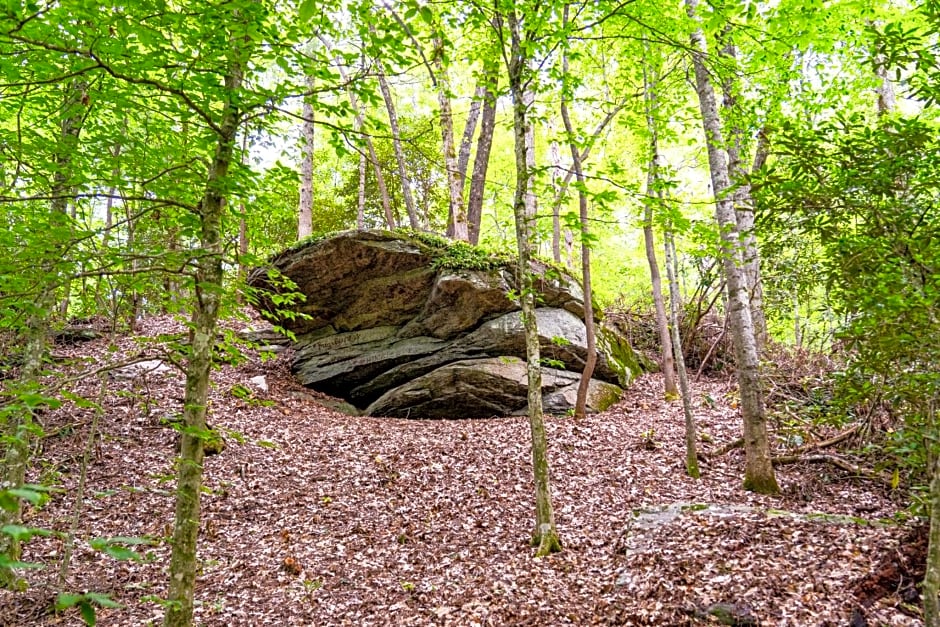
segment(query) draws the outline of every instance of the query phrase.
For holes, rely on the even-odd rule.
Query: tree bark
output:
[[[42,373],[51,318],[56,306],[56,290],[61,281],[57,257],[50,251],[49,262],[39,268],[40,282],[39,292],[28,314],[22,339],[23,349],[22,365],[17,382],[19,390],[25,393],[35,393]],[[77,149],[85,115],[83,98],[87,85],[83,82],[77,81],[70,84],[65,95],[57,143],[54,156],[55,166],[50,189],[50,223],[65,223],[68,219],[68,195],[72,187],[73,157]],[[21,404],[8,413],[2,433],[5,445],[4,463],[0,473],[0,489],[18,489],[24,484],[29,461],[33,418],[33,409]],[[21,549],[19,542],[5,533],[0,533],[0,554],[15,562],[19,560]],[[17,504],[11,511],[0,507],[0,527],[20,523],[22,509],[18,499]],[[15,585],[17,580],[16,571],[0,566],[0,587],[7,588]]]
[[[413,197],[411,185],[407,172],[406,161],[402,145],[400,129],[396,110],[392,93],[388,83],[383,63],[379,59],[374,59],[376,71],[383,98],[389,118],[389,123],[392,136],[393,147],[407,214],[411,228],[416,229],[420,228]],[[375,27],[370,24],[370,32],[375,36]]]
[[[311,236],[313,229],[312,217],[313,209],[313,167],[315,132],[314,120],[313,93],[315,85],[313,75],[308,75],[305,82],[307,89],[312,93],[305,97],[302,109],[302,128],[303,142],[301,172],[301,182],[299,204],[298,231],[298,240]]]
[[[520,24],[513,8],[507,14],[512,47],[508,60],[508,74],[513,103],[513,123],[515,154],[516,183],[513,203],[518,251],[517,280],[520,287],[520,297],[526,341],[528,388],[528,411],[532,444],[532,456],[536,498],[536,522],[532,537],[532,544],[537,547],[536,556],[544,556],[561,550],[561,544],[556,529],[551,498],[550,474],[547,456],[547,443],[542,406],[540,357],[535,298],[531,271],[529,264],[532,253],[533,222],[535,218],[530,169],[531,131],[528,119],[528,103],[531,92],[524,86],[528,60],[523,50]]]
[[[480,133],[477,142],[477,147],[472,175],[468,201],[468,232],[469,242],[474,245],[478,244],[481,230],[483,200],[487,173],[495,128],[496,108],[496,90],[498,86],[498,66],[494,63],[487,63],[484,67],[484,75],[486,90],[482,105]]]
[[[723,143],[721,125],[712,82],[704,61],[707,47],[703,31],[699,28],[691,36],[692,54],[696,83],[706,140],[712,183],[716,201],[716,220],[720,231],[722,261],[728,292],[728,316],[733,337],[737,367],[737,375],[743,416],[746,463],[744,487],[748,490],[768,494],[777,494],[779,490],[772,465],[764,407],[763,393],[760,387],[758,353],[744,274],[738,262],[740,240],[730,187],[727,157],[721,147]],[[690,18],[697,20],[697,0],[684,0]]]
[[[358,170],[358,185],[357,208],[357,230],[365,230],[365,210],[366,190],[367,158],[365,152],[360,151],[359,155]],[[361,130],[357,124],[357,130]]]
[[[648,66],[644,65],[644,93],[647,127],[650,134],[650,161],[647,182],[647,201],[644,208],[644,217],[643,228],[645,251],[650,271],[652,294],[656,320],[661,346],[661,358],[665,397],[670,400],[678,397],[679,393],[676,381],[672,344],[662,291],[661,277],[655,250],[653,227],[653,205],[660,196],[657,190],[660,184],[659,175],[658,130],[657,122],[658,104],[656,90],[658,86],[658,76],[649,77]]]
[[[734,186],[733,198],[738,232],[741,238],[740,251],[743,263],[742,267],[747,285],[750,308],[758,354],[762,352],[767,340],[767,327],[763,307],[760,254],[754,229],[755,219],[750,185],[747,181],[748,170],[744,165],[745,139],[741,123],[736,118],[737,110],[736,78],[733,73],[722,82],[723,97],[722,110],[725,115],[725,127],[729,129],[731,141],[727,147],[729,166],[729,177]],[[734,71],[736,71],[737,49],[731,41],[730,27],[725,29],[724,36],[728,41],[721,50],[720,55],[729,61]]]
[[[466,188],[467,176],[473,140],[479,120],[481,111],[487,94],[486,78],[484,77],[476,88],[467,116],[458,154],[457,168],[460,180],[462,198]]]
[[[551,244],[553,261],[558,264],[562,264],[561,249],[561,239],[562,235],[561,222],[561,202],[553,203],[552,210],[552,240]],[[555,195],[558,196],[561,189],[561,176],[560,172],[563,170],[560,153],[560,148],[557,141],[552,141],[549,148],[549,154],[551,165],[551,174],[552,188]]]
[[[457,158],[453,125],[453,116],[450,98],[450,85],[449,76],[444,65],[444,41],[439,23],[434,38],[433,64],[435,69],[445,172],[448,185],[449,208],[446,234],[453,239],[465,241],[469,240],[467,217],[463,199],[463,179]]]
[[[696,441],[697,437],[695,419],[691,402],[691,391],[684,359],[679,321],[679,308],[681,304],[681,298],[677,281],[678,271],[674,240],[674,235],[671,229],[667,228],[664,233],[665,260],[670,296],[670,323],[675,362],[683,406],[685,430],[686,456],[686,464],[687,474],[691,477],[696,478],[700,476],[698,461]]]
[[[590,237],[588,201],[580,153],[569,112],[567,100],[567,91],[563,86],[560,104],[560,110],[568,141],[572,160],[572,165],[578,185],[579,212],[581,236],[581,264],[584,296],[583,309],[586,335],[587,355],[577,391],[574,418],[583,419],[586,414],[586,405],[589,386],[597,361],[594,321],[590,259],[591,242]],[[567,54],[562,51],[562,71],[563,81],[567,80],[569,68]],[[567,4],[564,10],[564,20],[567,24],[568,9]],[[553,252],[555,252],[557,240],[553,237]],[[557,251],[560,256],[560,246]]]
[[[180,453],[177,465],[178,476],[167,608],[164,621],[165,627],[187,627],[192,624],[195,580],[197,567],[196,555],[200,513],[200,496],[203,473],[204,442],[208,434],[206,423],[209,384],[221,297],[224,290],[222,223],[224,182],[228,176],[241,117],[238,94],[241,89],[246,53],[242,42],[234,41],[230,64],[224,80],[225,101],[222,108],[215,154],[208,171],[205,191],[200,206],[200,248],[203,253],[197,262],[192,315],[190,352],[187,365]]]
[[[363,132],[364,124],[364,117],[357,97],[351,86],[349,78],[341,63],[342,59],[337,56],[335,64],[346,87],[347,96],[355,116],[355,127],[362,134],[368,155],[368,159],[372,166],[380,196],[387,227],[391,229],[397,228],[397,222],[393,213],[390,196],[380,162],[377,156],[371,137]],[[364,213],[365,197],[364,169],[360,169],[360,214]],[[329,41],[323,37],[318,37],[327,50],[331,49]],[[360,164],[364,155],[360,151]],[[364,215],[361,219],[364,223]]]

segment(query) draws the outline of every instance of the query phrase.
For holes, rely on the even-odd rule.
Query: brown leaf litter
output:
[[[580,421],[556,416],[547,420],[555,511],[564,552],[537,560],[527,542],[535,519],[527,419],[415,421],[346,416],[323,406],[323,398],[293,382],[286,353],[266,362],[251,351],[240,365],[221,365],[213,374],[209,421],[228,441],[223,453],[206,459],[197,589],[197,625],[706,625],[710,624],[847,625],[861,611],[870,625],[919,625],[918,610],[887,570],[892,555],[903,550],[910,525],[884,524],[904,503],[879,485],[836,468],[798,463],[778,469],[784,495],[776,499],[742,491],[743,451],[704,461],[700,481],[685,477],[681,404],[663,401],[659,376],[644,376],[607,412]],[[181,411],[183,374],[174,368],[129,379],[106,379],[105,410],[93,444],[75,551],[65,590],[107,593],[124,608],[98,611],[100,626],[160,625],[167,577],[173,509],[175,431],[166,424]],[[27,511],[26,525],[68,531],[93,411],[68,404],[43,416],[45,432],[29,480],[61,488],[44,507]],[[81,625],[77,610],[56,614],[51,611],[63,542],[38,537],[27,544],[24,559],[44,565],[45,570],[24,572],[30,586],[26,592],[0,592],[0,625]],[[740,436],[740,418],[727,380],[696,383],[695,406],[701,438],[713,449]],[[60,366],[74,372],[138,355],[157,356],[154,348],[128,336],[55,349]],[[138,547],[142,561],[118,561],[90,547],[93,537],[146,537],[151,544]],[[144,321],[143,337],[183,329],[165,317]],[[73,391],[96,399],[100,380],[93,376],[74,384]],[[249,382],[257,375],[266,375],[267,392]],[[917,576],[907,557],[900,578]]]

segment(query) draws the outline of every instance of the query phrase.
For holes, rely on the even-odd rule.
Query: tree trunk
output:
[[[221,114],[215,155],[209,167],[204,195],[200,207],[200,248],[202,252],[197,263],[191,324],[191,345],[186,371],[181,447],[177,465],[178,475],[167,609],[164,622],[165,627],[187,627],[192,624],[195,579],[197,567],[196,555],[200,513],[200,496],[203,472],[204,442],[208,434],[206,423],[209,384],[221,297],[224,291],[222,221],[224,199],[222,195],[232,159],[241,115],[238,105],[246,53],[239,42],[233,42],[234,47],[228,72],[224,80],[225,100]]]
[[[699,28],[691,36],[692,54],[696,83],[706,140],[712,183],[716,201],[716,220],[720,231],[724,272],[728,291],[729,305],[727,313],[733,337],[744,426],[746,460],[744,489],[767,494],[777,494],[779,490],[772,466],[762,391],[760,387],[758,354],[744,274],[739,264],[739,236],[730,185],[727,158],[721,147],[723,143],[720,119],[710,76],[704,62],[707,47],[703,31]],[[685,0],[688,15],[697,21],[697,0]]]
[[[465,241],[469,240],[467,218],[463,200],[463,180],[458,163],[455,144],[451,103],[449,76],[444,65],[444,45],[443,34],[438,30],[434,37],[434,51],[433,60],[436,76],[444,163],[449,195],[449,206],[447,226],[447,235],[453,239]]]
[[[537,546],[536,556],[544,556],[561,550],[561,544],[556,529],[551,498],[550,474],[547,456],[547,441],[543,418],[539,340],[535,310],[536,306],[531,271],[529,264],[532,252],[533,223],[535,218],[534,196],[531,192],[531,176],[529,151],[533,148],[528,139],[531,135],[528,113],[529,95],[524,87],[524,75],[527,63],[523,50],[518,19],[513,8],[507,16],[512,40],[508,68],[510,86],[513,102],[513,123],[515,154],[516,184],[513,203],[518,251],[517,281],[520,287],[520,296],[526,340],[528,386],[528,411],[532,443],[532,456],[536,498],[536,522],[532,537],[533,546]]]
[[[462,198],[466,187],[467,175],[473,139],[487,93],[486,78],[484,77],[476,89],[468,113],[458,153],[457,167],[460,180]]]
[[[382,205],[387,227],[392,230],[398,227],[392,210],[391,201],[384,175],[372,141],[371,137],[363,132],[364,126],[364,117],[357,97],[351,86],[351,82],[342,64],[343,60],[338,55],[335,59],[335,66],[338,70],[341,78],[346,87],[346,92],[355,117],[355,127],[358,132],[362,133],[369,161],[372,165]],[[360,169],[360,190],[359,213],[364,214],[365,197],[365,178],[364,169]],[[317,36],[328,52],[332,50],[329,40],[322,36]],[[360,164],[364,153],[360,152]],[[361,219],[364,223],[364,215]]]
[[[584,299],[583,304],[584,319],[586,334],[587,356],[580,380],[576,400],[574,418],[579,419],[585,418],[588,387],[597,362],[590,261],[590,251],[591,245],[589,223],[588,201],[579,149],[568,109],[566,90],[563,87],[560,103],[560,110],[569,144],[574,172],[578,185],[578,193],[581,236],[581,261]],[[567,80],[569,68],[567,54],[562,51],[562,70],[563,80]],[[553,253],[557,252],[560,258],[560,248],[557,238],[553,237]],[[564,19],[567,24],[568,6],[564,10]]]
[[[748,173],[743,161],[745,149],[744,131],[736,118],[737,110],[736,78],[733,73],[721,83],[723,94],[722,110],[725,115],[725,127],[729,129],[731,141],[727,148],[729,164],[729,177],[734,186],[733,198],[738,232],[741,238],[740,250],[743,262],[742,266],[749,296],[749,304],[759,356],[767,342],[767,329],[763,306],[760,254],[754,229],[755,218],[750,184],[746,181]],[[724,36],[728,41],[720,52],[721,56],[728,60],[732,68],[732,72],[736,71],[737,50],[731,40],[730,27],[725,29]]]
[[[568,168],[566,174],[557,185],[553,185],[554,196],[552,204],[553,226],[553,237],[555,226],[555,216],[558,216],[558,225],[560,236],[564,241],[565,256],[567,260],[566,266],[574,267],[573,244],[573,235],[569,229],[560,229],[560,216],[561,206],[565,199],[569,185],[574,176],[574,168]],[[587,140],[579,155],[579,159],[582,164],[587,160],[595,143],[609,124],[626,105],[628,98],[623,98],[605,117],[597,126],[591,136]],[[561,249],[555,261],[561,264]],[[554,254],[554,236],[553,238],[553,256]]]
[[[23,345],[22,365],[18,378],[18,390],[24,393],[35,393],[42,373],[49,333],[50,319],[56,307],[56,290],[61,279],[57,264],[59,260],[50,251],[49,262],[39,268],[40,282],[39,292],[28,314],[22,339]],[[71,84],[66,92],[55,155],[55,168],[50,189],[50,222],[64,224],[68,219],[68,195],[71,188],[73,157],[77,149],[85,114],[83,100],[86,83],[77,81]],[[18,489],[24,484],[29,461],[34,410],[24,405],[17,405],[8,412],[2,433],[5,446],[4,462],[0,474],[0,489]],[[4,533],[0,533],[0,554],[15,562],[19,560],[21,549],[18,541]],[[0,528],[21,522],[22,509],[18,499],[12,511],[0,507]],[[7,588],[16,585],[16,571],[0,566],[0,587]]]
[[[552,210],[552,240],[551,244],[553,261],[558,264],[562,264],[561,251],[561,239],[562,235],[561,224],[561,202],[553,203]],[[552,141],[549,147],[549,153],[551,168],[551,179],[553,192],[557,197],[561,190],[561,186],[560,182],[561,178],[562,165],[559,145],[557,141]]]
[[[306,78],[306,87],[311,93],[305,97],[302,109],[302,129],[303,141],[301,171],[301,181],[299,205],[298,230],[298,239],[309,237],[313,231],[312,217],[313,209],[313,168],[315,131],[314,120],[313,93],[315,85],[315,78],[309,74]]]
[[[486,92],[483,100],[481,116],[481,130],[478,138],[468,202],[468,230],[469,242],[474,245],[478,244],[481,230],[483,200],[487,173],[495,128],[496,108],[496,90],[498,86],[498,66],[494,63],[487,63],[484,68]]]
[[[365,229],[365,211],[366,189],[367,161],[366,154],[361,151],[359,155],[358,172],[358,186],[357,209],[357,229],[361,230]],[[357,130],[360,130],[357,123]]]
[[[658,128],[657,124],[658,104],[656,90],[658,86],[658,76],[649,77],[648,67],[644,64],[644,94],[647,128],[650,135],[650,161],[647,182],[647,201],[644,208],[643,230],[646,255],[650,271],[652,294],[654,305],[656,321],[661,343],[661,366],[664,379],[665,397],[670,400],[679,396],[676,380],[672,345],[662,291],[661,277],[655,250],[653,227],[653,205],[660,196],[659,192],[660,182],[659,177]]]
[[[412,193],[411,185],[407,172],[406,162],[401,140],[400,128],[393,98],[386,76],[384,64],[376,58],[375,63],[377,76],[388,115],[397,167],[402,187],[403,196],[411,228],[416,229],[420,228]],[[375,27],[370,24],[370,32],[375,35]]]
[[[677,280],[678,273],[673,232],[668,227],[664,233],[665,261],[670,294],[670,322],[675,362],[681,394],[685,423],[686,463],[687,474],[691,477],[698,478],[700,474],[697,457],[696,436],[696,426],[691,401],[691,392],[686,368],[684,360],[679,322],[679,309],[681,302]]]

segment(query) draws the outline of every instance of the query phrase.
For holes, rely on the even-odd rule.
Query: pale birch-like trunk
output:
[[[496,114],[496,97],[495,92],[498,86],[498,66],[493,63],[489,63],[484,66],[484,77],[486,90],[482,105],[480,129],[471,180],[467,209],[469,242],[474,245],[479,243],[482,220],[482,210],[486,179],[495,128]]]
[[[438,31],[434,38],[434,65],[436,76],[443,155],[445,171],[448,187],[449,208],[447,226],[447,235],[453,239],[465,241],[469,239],[466,210],[463,201],[463,180],[458,163],[454,134],[453,116],[450,98],[450,85],[449,76],[443,61],[444,53],[443,49],[444,43],[442,34]]]
[[[367,158],[365,152],[360,152],[358,164],[358,185],[357,208],[357,230],[365,230],[365,211],[366,189],[367,163]]]
[[[369,162],[372,166],[380,196],[387,227],[392,230],[397,227],[385,178],[371,138],[368,134],[363,133],[363,137]],[[351,81],[342,64],[342,58],[338,56],[335,59],[335,65],[346,88],[346,93],[354,114],[355,129],[362,133],[365,125],[364,116],[357,97],[351,86]],[[360,189],[359,214],[364,214],[365,196],[365,176],[364,169],[360,166]],[[329,40],[322,36],[317,36],[328,52],[332,50]],[[361,223],[364,227],[364,215],[361,215]],[[360,151],[360,165],[364,155]]]
[[[313,181],[315,134],[314,106],[312,101],[315,84],[313,76],[307,75],[305,83],[310,94],[305,97],[302,109],[302,134],[303,138],[298,225],[298,239],[302,239],[311,235],[313,231]]]
[[[177,482],[175,516],[171,544],[168,601],[164,622],[165,627],[187,627],[192,624],[195,582],[197,569],[196,556],[200,514],[200,498],[203,474],[204,444],[207,433],[206,418],[210,377],[221,297],[224,290],[222,220],[224,201],[222,194],[232,161],[241,114],[238,105],[246,54],[240,43],[233,41],[232,59],[224,80],[226,99],[222,108],[215,154],[209,168],[204,195],[201,203],[199,244],[202,254],[197,262],[191,323],[191,346],[186,371],[180,453],[177,463]]]
[[[476,88],[467,116],[458,154],[457,167],[460,180],[461,194],[462,198],[467,187],[467,174],[472,148],[473,140],[479,120],[482,108],[487,95],[487,87],[484,79]]]
[[[561,251],[561,239],[562,235],[561,222],[561,202],[553,203],[552,210],[552,257],[554,262],[558,264],[562,264]],[[561,178],[562,165],[559,145],[557,141],[551,141],[549,148],[549,156],[551,168],[551,179],[553,192],[557,197],[561,190],[561,186],[560,182]]]
[[[706,140],[711,177],[716,205],[716,220],[720,231],[723,267],[728,291],[728,316],[734,342],[738,381],[744,425],[744,441],[746,454],[745,489],[766,494],[774,494],[780,492],[774,473],[768,437],[763,395],[760,385],[758,353],[744,274],[738,262],[740,237],[738,232],[727,162],[717,104],[711,78],[704,62],[707,46],[703,31],[699,28],[691,36],[692,54],[696,83]],[[697,20],[697,0],[685,0],[688,16]]]
[[[508,64],[509,83],[513,102],[513,123],[515,154],[516,184],[513,204],[518,250],[517,280],[519,285],[523,324],[525,328],[528,384],[528,411],[532,444],[532,457],[536,496],[536,520],[531,543],[537,547],[536,556],[543,556],[562,550],[556,528],[551,498],[550,474],[547,455],[547,439],[545,431],[542,404],[540,353],[534,290],[530,265],[535,214],[534,197],[532,190],[530,164],[533,160],[528,153],[533,149],[529,139],[533,135],[528,118],[531,91],[524,86],[527,60],[523,51],[519,23],[514,9],[507,15],[511,37],[511,48]]]
[[[690,477],[698,478],[700,474],[697,457],[696,432],[696,425],[691,400],[691,391],[684,359],[679,321],[679,308],[681,304],[681,298],[677,281],[678,271],[673,232],[668,227],[664,233],[664,250],[670,296],[670,323],[675,362],[683,406],[685,431],[686,455],[686,465],[687,473]]]
[[[411,228],[418,229],[420,225],[415,207],[410,180],[408,176],[405,156],[402,145],[400,128],[398,122],[398,118],[392,93],[388,83],[383,63],[376,58],[375,62],[376,72],[380,88],[389,118],[389,122],[394,152],[407,214]],[[375,27],[370,25],[370,32],[375,33]]]
[[[17,382],[22,392],[34,392],[42,373],[51,318],[56,305],[56,292],[60,279],[56,266],[58,261],[50,255],[50,260],[39,269],[42,274],[39,292],[27,317],[22,339],[23,345],[22,365]],[[77,81],[70,84],[66,92],[55,155],[55,169],[50,190],[50,222],[68,221],[68,196],[71,189],[73,157],[77,148],[84,118],[83,96],[87,85],[83,82]],[[7,414],[2,434],[5,446],[3,465],[0,469],[0,489],[18,489],[24,484],[29,461],[33,429],[33,410],[22,405]],[[0,533],[0,554],[14,562],[19,560],[21,549],[19,542],[7,533]],[[22,509],[18,500],[13,509],[0,508],[0,527],[21,523]],[[7,588],[15,585],[17,581],[16,571],[0,566],[0,587]]]
[[[664,390],[666,398],[671,400],[679,396],[676,380],[673,350],[665,308],[662,290],[661,277],[655,250],[653,227],[653,205],[659,197],[658,188],[660,183],[659,176],[658,129],[657,123],[658,103],[656,90],[658,86],[658,76],[649,76],[649,68],[644,64],[644,94],[647,129],[650,134],[650,160],[647,181],[647,202],[644,208],[643,231],[646,256],[650,272],[652,294],[657,327],[660,338],[661,352],[661,365],[664,381]]]
[[[729,164],[729,177],[734,187],[733,198],[738,232],[741,239],[740,250],[742,257],[742,267],[747,285],[750,311],[759,355],[767,341],[767,326],[764,312],[760,254],[755,233],[755,220],[751,188],[747,180],[748,171],[744,164],[745,141],[743,128],[737,118],[737,110],[736,78],[733,73],[737,66],[737,50],[731,39],[730,28],[726,28],[724,35],[728,41],[719,54],[728,61],[732,69],[732,74],[722,82],[723,97],[722,111],[725,115],[725,128],[729,129],[730,139],[727,149]]]

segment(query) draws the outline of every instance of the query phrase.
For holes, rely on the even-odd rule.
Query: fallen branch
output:
[[[853,474],[890,485],[892,479],[872,469],[865,468],[833,455],[820,454],[803,456],[799,455],[790,455],[775,457],[771,460],[774,466],[792,464],[804,462],[809,463],[827,463]]]
[[[856,423],[852,427],[828,439],[819,442],[809,443],[793,449],[790,453],[792,455],[799,455],[810,451],[822,449],[830,447],[842,442],[858,432],[862,426],[862,423]]]
[[[735,440],[723,446],[719,449],[713,452],[706,453],[707,458],[715,458],[720,457],[735,449],[744,447],[744,441],[743,437]]]

